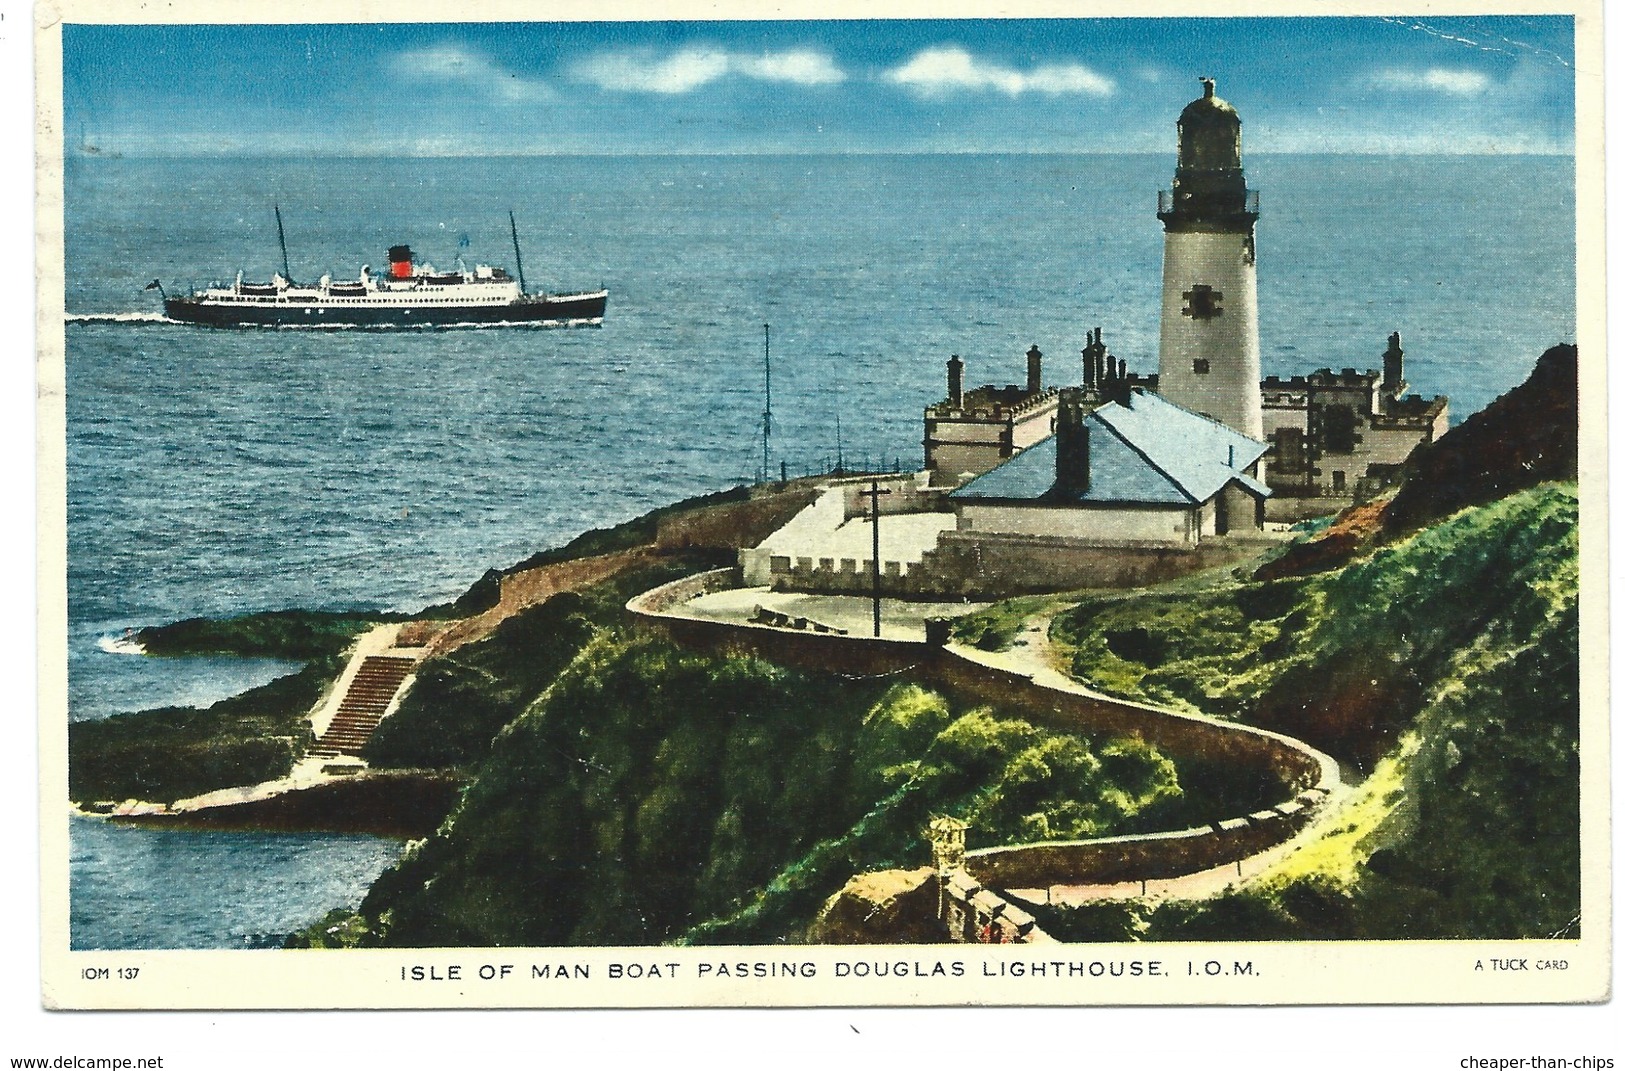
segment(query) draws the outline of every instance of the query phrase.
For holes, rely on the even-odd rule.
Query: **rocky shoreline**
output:
[[[355,833],[404,838],[421,838],[433,832],[457,804],[466,780],[437,771],[367,771],[263,796],[202,807],[154,810],[135,808],[126,813],[84,814],[126,824],[154,827],[289,832]]]

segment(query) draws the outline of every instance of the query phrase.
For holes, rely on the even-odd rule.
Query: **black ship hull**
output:
[[[605,313],[608,292],[525,298],[505,304],[460,305],[369,305],[303,300],[281,301],[215,301],[190,296],[168,298],[164,303],[166,317],[174,321],[217,327],[268,327],[291,328],[355,327],[442,327],[512,325],[540,325],[599,326]]]

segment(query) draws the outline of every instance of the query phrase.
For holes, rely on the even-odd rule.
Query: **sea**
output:
[[[968,384],[1023,382],[1027,348],[1042,349],[1048,385],[1078,382],[1085,332],[1099,326],[1112,353],[1137,371],[1155,371],[1162,242],[1155,201],[1172,176],[1171,155],[710,156],[450,158],[71,158],[64,171],[69,707],[43,716],[84,720],[159,706],[203,706],[294,669],[274,659],[147,658],[125,641],[126,630],[186,618],[285,608],[412,610],[457,596],[484,572],[680,498],[759,479],[768,411],[767,473],[921,464],[922,409],[945,394],[945,361],[962,356]],[[1264,373],[1379,367],[1389,332],[1402,332],[1412,390],[1448,396],[1455,423],[1524,379],[1544,349],[1576,338],[1574,165],[1571,157],[1250,156],[1247,175],[1261,196],[1257,269]],[[402,845],[380,837],[137,830],[68,816],[73,947],[86,949],[261,947],[358,899]],[[421,330],[214,330],[165,322],[155,281],[168,292],[281,271],[275,208],[281,208],[292,277],[349,279],[402,243],[433,264],[517,266],[508,213],[514,213],[526,282],[555,292],[609,287],[603,327]]]

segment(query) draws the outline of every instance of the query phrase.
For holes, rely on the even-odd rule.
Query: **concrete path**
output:
[[[840,629],[853,636],[868,637],[873,635],[873,604],[871,599],[858,596],[809,594],[790,592],[777,592],[765,587],[728,589],[699,597],[673,609],[685,616],[734,624],[748,624],[759,607]],[[924,642],[926,619],[936,617],[956,617],[985,608],[986,603],[951,602],[933,603],[913,602],[882,598],[881,638]]]

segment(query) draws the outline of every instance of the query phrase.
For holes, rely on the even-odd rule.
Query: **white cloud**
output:
[[[1372,83],[1382,89],[1417,92],[1431,92],[1463,97],[1480,95],[1490,87],[1491,81],[1487,75],[1470,69],[1433,67],[1423,70],[1387,69],[1373,72]]]
[[[393,72],[402,79],[424,79],[478,91],[490,92],[511,101],[546,99],[553,95],[546,82],[521,76],[502,67],[480,52],[449,43],[407,51],[396,54],[389,63]]]
[[[668,94],[685,93],[731,75],[766,81],[813,85],[843,82],[845,75],[828,55],[807,48],[757,54],[731,53],[717,48],[688,47],[664,57],[645,51],[600,54],[578,63],[572,70],[573,77],[606,90]]]
[[[741,73],[756,79],[808,85],[834,84],[844,81],[846,76],[828,55],[809,49],[794,49],[776,53],[764,53],[756,57],[732,57],[735,68]]]
[[[1115,91],[1115,81],[1083,65],[1074,63],[1040,65],[1025,72],[974,57],[965,49],[954,46],[938,46],[923,50],[901,66],[884,73],[885,80],[923,94],[939,94],[959,90],[993,90],[1013,96],[1028,92],[1056,95],[1081,93],[1107,97]]]

